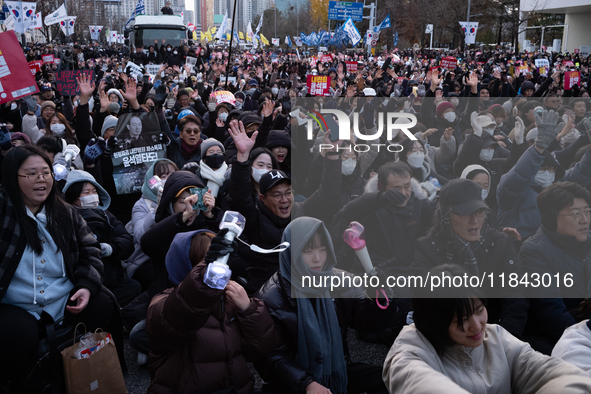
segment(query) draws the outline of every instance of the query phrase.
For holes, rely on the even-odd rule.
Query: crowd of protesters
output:
[[[0,217],[0,393],[26,393],[23,381],[46,322],[85,323],[89,331],[101,327],[121,341],[125,334],[152,376],[148,393],[254,393],[254,378],[247,363],[252,363],[264,382],[264,393],[421,393],[444,392],[495,393],[591,393],[591,237],[591,102],[589,94],[591,57],[557,53],[519,53],[502,50],[397,50],[373,54],[332,50],[317,56],[294,50],[238,50],[229,58],[225,48],[188,44],[175,47],[156,42],[148,48],[38,45],[23,49],[28,62],[50,53],[61,62],[43,65],[35,76],[40,92],[0,106]],[[303,276],[351,276],[365,272],[359,256],[342,238],[353,221],[363,224],[374,275],[385,281],[388,276],[442,274],[572,275],[573,287],[511,288],[495,299],[484,289],[457,289],[451,293],[419,294],[411,289],[393,288],[376,297],[372,289],[354,286],[333,292],[302,286]],[[154,161],[132,193],[118,194],[112,154],[124,148],[149,146],[139,117],[132,117],[123,134],[115,135],[119,120],[127,114],[155,114],[165,157]],[[351,361],[347,344],[348,327],[355,329],[362,340],[392,345],[382,368]],[[228,255],[233,277],[223,291],[203,283],[208,264]],[[218,225],[226,211],[237,211],[246,218],[244,232],[232,243]],[[94,70],[77,76],[78,95],[60,95],[55,76],[62,70]],[[331,77],[324,96],[313,96],[307,83],[309,75]],[[322,110],[339,110],[351,118],[352,131],[339,134],[337,116],[319,116]],[[399,117],[388,134],[381,113],[412,114],[418,121],[405,130],[409,118]],[[381,133],[370,148],[362,149],[363,137]],[[261,253],[285,242],[290,246],[281,253]],[[438,67],[445,56],[458,60],[453,67]],[[154,175],[162,181],[160,190],[149,187]],[[144,75],[133,74],[129,61],[144,69]],[[146,71],[147,65],[161,65],[153,76]],[[192,193],[193,188],[208,188],[204,196]],[[548,59],[548,67],[535,67],[539,59]],[[578,82],[569,80],[572,71],[580,71]],[[216,91],[230,92],[218,101]]]

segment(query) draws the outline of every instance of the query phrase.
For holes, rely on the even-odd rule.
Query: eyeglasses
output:
[[[486,215],[488,211],[486,208],[482,208],[468,215],[457,215],[461,218],[465,220],[467,220],[473,216],[478,219],[483,219]]]
[[[573,213],[569,214],[558,214],[556,215],[563,216],[572,216],[576,222],[580,222],[583,218],[583,214],[587,220],[591,220],[591,208],[587,208],[582,211],[574,211]]]
[[[46,171],[47,172],[39,173],[30,173],[26,175],[23,175],[17,174],[19,178],[20,177],[26,178],[33,184],[37,182],[37,180],[41,178],[42,182],[47,182],[53,179],[53,173]]]
[[[188,134],[199,134],[200,132],[200,130],[198,129],[185,129],[184,132]]]
[[[285,197],[290,200],[293,195],[292,190],[289,190],[284,193],[276,193],[268,196],[272,198],[273,198],[274,201],[279,202]]]

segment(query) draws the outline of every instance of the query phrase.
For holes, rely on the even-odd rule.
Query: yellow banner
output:
[[[244,36],[242,32],[239,32],[239,38],[242,40],[244,40]]]

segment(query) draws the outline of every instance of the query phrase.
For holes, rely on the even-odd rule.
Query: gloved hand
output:
[[[80,148],[77,146],[73,144],[68,144],[63,152],[64,157],[70,154],[72,158],[72,160],[78,156],[80,152]]]
[[[4,151],[6,151],[12,148],[13,146],[11,140],[11,135],[7,128],[3,125],[0,129],[0,149]]]
[[[107,140],[107,147],[105,153],[106,155],[110,155],[113,153],[117,146],[118,140],[114,135]]]
[[[155,104],[155,109],[157,110],[161,109],[165,102],[167,97],[166,88],[164,85],[161,85],[156,88],[155,94],[155,98],[154,102]]]
[[[538,130],[538,134],[535,142],[535,146],[543,149],[547,149],[550,144],[556,137],[560,130],[556,131],[556,127],[559,116],[559,114],[552,110],[550,111],[544,110],[542,118],[536,114],[535,119]]]
[[[181,170],[186,171],[194,172],[198,169],[200,168],[199,163],[195,162],[187,162],[181,169]]]
[[[580,131],[582,131],[584,129],[589,137],[590,141],[591,139],[591,120],[587,118],[585,118],[577,125],[577,129]]]
[[[27,106],[27,110],[31,112],[36,112],[37,106],[37,104],[35,100],[32,96],[26,96],[22,98],[22,99]]]
[[[375,111],[375,106],[371,101],[367,101],[363,108],[363,117],[366,130],[367,129],[374,127]]]
[[[212,240],[211,244],[207,253],[205,257],[205,262],[209,264],[226,255],[234,251],[232,245],[233,243],[223,237],[228,233],[229,229],[225,228],[220,231]]]
[[[84,151],[83,161],[86,166],[94,165],[97,159],[105,152],[106,148],[106,144],[105,140],[101,137],[97,138],[92,138],[89,142]]]
[[[216,102],[212,100],[213,101],[208,101],[207,107],[208,107],[209,112],[214,112],[216,108]]]
[[[482,128],[479,123],[477,119],[478,113],[475,111],[471,113],[471,118],[470,116],[471,121],[471,125],[473,129],[473,132],[476,136],[481,137],[482,133]]]
[[[113,249],[111,245],[107,243],[100,243],[101,251],[101,257],[107,257],[112,255],[113,251]]]
[[[289,98],[289,96],[284,96],[283,99],[282,103],[281,101],[282,109],[282,115],[287,116],[291,111],[291,104]]]
[[[524,141],[524,132],[525,128],[523,120],[519,117],[516,117],[515,127],[514,134],[516,144],[521,145]]]
[[[171,141],[169,137],[164,133],[160,133],[159,135],[159,139],[162,144],[167,147],[170,143]]]
[[[418,96],[423,97],[424,97],[426,93],[425,87],[422,83],[421,85],[419,85],[417,90]]]
[[[407,199],[405,194],[395,189],[390,189],[383,192],[379,192],[377,198],[380,205],[386,206],[388,205],[393,206],[397,206],[404,203]]]
[[[402,86],[398,84],[396,84],[394,88],[394,90],[393,94],[396,98],[401,96],[402,92]],[[391,97],[392,99],[392,94]]]

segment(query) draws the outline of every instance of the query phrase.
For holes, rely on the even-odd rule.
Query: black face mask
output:
[[[215,170],[220,168],[224,162],[224,158],[225,159],[223,154],[212,154],[214,155],[205,156],[203,159],[204,163],[208,165],[211,168]]]
[[[151,112],[154,112],[155,111],[155,107],[154,105],[150,105],[148,106]]]

